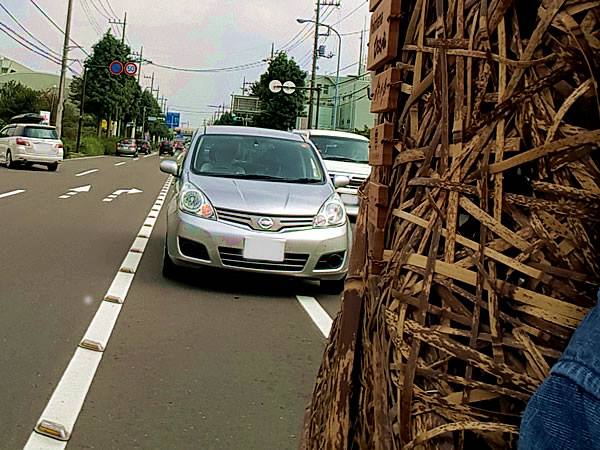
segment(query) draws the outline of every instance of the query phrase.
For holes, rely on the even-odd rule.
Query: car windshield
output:
[[[58,136],[56,130],[52,128],[40,127],[26,127],[24,130],[24,137],[27,137],[37,139],[46,139],[57,140]]]
[[[352,162],[367,164],[368,158],[369,142],[357,139],[328,136],[311,136],[310,139],[318,149],[324,160],[332,160]]]
[[[216,177],[276,181],[295,183],[324,183],[324,173],[317,155],[309,144],[298,141],[275,138],[251,136],[219,135],[207,135],[202,138],[197,146],[192,162],[192,171],[200,175]]]

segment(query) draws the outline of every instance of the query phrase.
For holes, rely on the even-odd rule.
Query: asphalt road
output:
[[[1,449],[32,448],[64,448],[64,443],[31,432],[40,418],[71,417],[74,425],[67,449],[177,448],[228,449],[297,449],[304,406],[308,403],[324,345],[323,319],[329,322],[339,309],[339,296],[321,296],[316,283],[209,270],[187,271],[176,281],[163,279],[161,272],[166,221],[164,209],[152,220],[152,210],[168,178],[158,170],[158,155],[140,159],[106,157],[66,161],[56,174],[41,168],[10,170],[0,166],[0,383],[0,428],[4,431],[0,444]],[[77,348],[91,323],[107,303],[103,300],[144,222],[157,220],[122,307],[110,303],[121,311],[104,353]],[[86,370],[72,370],[81,355],[102,360],[90,370],[87,385]],[[298,296],[322,317],[320,321],[307,313]]]

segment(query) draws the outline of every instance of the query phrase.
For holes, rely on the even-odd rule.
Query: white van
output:
[[[55,127],[36,124],[17,124],[6,125],[0,132],[0,163],[4,163],[8,168],[12,168],[17,165],[22,164],[28,165],[33,164],[41,164],[47,166],[49,171],[57,171],[60,162],[63,160],[63,143],[58,137]]]
[[[347,176],[350,180],[350,184],[346,187],[336,189],[344,203],[348,216],[357,217],[359,208],[358,189],[365,181],[372,172],[368,162],[369,140],[363,136],[351,133],[327,130],[298,130],[294,132],[300,134],[312,142],[321,154],[329,174],[332,179],[336,176]]]

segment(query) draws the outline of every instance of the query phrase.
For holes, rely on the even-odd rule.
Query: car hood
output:
[[[324,160],[325,165],[328,171],[337,174],[362,175],[366,177],[370,175],[371,171],[371,167],[367,164],[340,161],[328,160]]]
[[[207,196],[215,208],[219,208],[246,212],[256,214],[290,216],[313,216],[317,214],[323,204],[334,192],[333,187],[328,183],[322,185],[310,184],[303,184],[281,183],[266,181],[232,179],[202,176],[190,174],[189,181],[201,189]]]

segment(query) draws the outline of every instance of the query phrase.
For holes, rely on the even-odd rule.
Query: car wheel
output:
[[[138,158],[139,157],[139,153],[136,151],[134,155],[134,158]]]
[[[10,169],[14,168],[14,164],[12,160],[12,156],[10,151],[7,151],[5,158],[6,159],[5,164],[6,167]]]
[[[322,291],[328,294],[332,294],[336,295],[342,293],[344,289],[345,279],[339,280],[320,280],[320,286]]]
[[[162,272],[164,277],[168,279],[175,279],[177,272],[177,266],[173,262],[168,254],[166,243],[165,243],[163,259],[163,267]]]
[[[50,164],[46,167],[48,167],[48,171],[53,172],[57,171],[58,167],[58,163],[52,163],[54,164]]]

